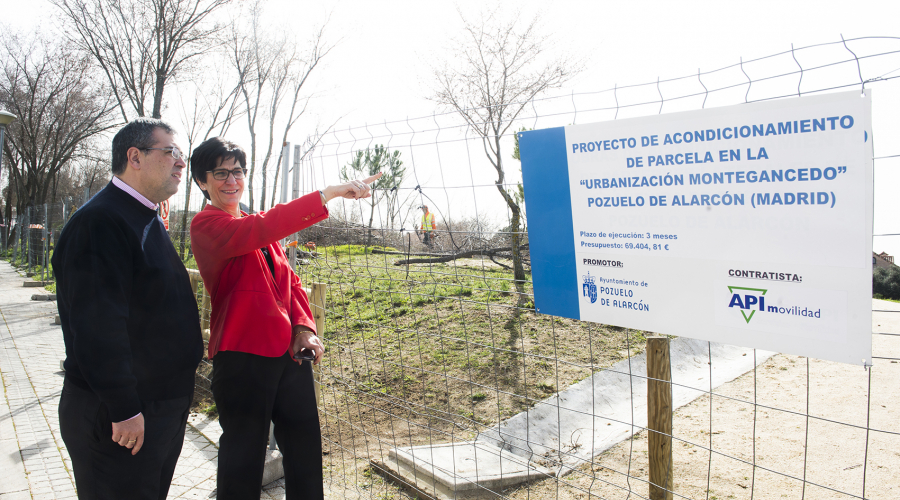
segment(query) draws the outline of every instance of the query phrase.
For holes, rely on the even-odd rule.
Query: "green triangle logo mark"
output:
[[[751,288],[746,287],[728,286],[729,291],[733,294],[735,293],[735,290],[740,290],[758,292],[763,296],[767,293],[767,289]],[[749,323],[756,311],[752,310],[748,315],[744,309],[741,309],[741,313],[744,318],[746,323],[750,324]]]

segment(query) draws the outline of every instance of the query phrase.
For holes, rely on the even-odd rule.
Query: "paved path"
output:
[[[35,500],[76,498],[76,494],[69,456],[59,433],[58,404],[63,378],[59,360],[64,359],[64,345],[60,327],[52,324],[56,313],[56,303],[52,301],[31,301],[32,294],[48,293],[41,288],[23,288],[24,276],[20,275],[5,261],[0,261],[0,374],[4,390],[0,402],[0,500]],[[168,498],[207,499],[214,489],[217,460],[216,439],[220,433],[215,422],[209,422],[195,415],[187,429],[185,440]],[[269,484],[261,493],[261,499],[284,499],[283,479]]]

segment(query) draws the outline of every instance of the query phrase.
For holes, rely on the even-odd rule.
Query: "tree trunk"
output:
[[[265,210],[265,198],[267,190],[267,178],[266,174],[267,162],[264,162],[261,167],[262,179],[262,192],[259,198],[259,211],[261,212]]]
[[[249,183],[248,181],[249,189],[249,210],[252,214],[254,210],[254,179],[256,167],[256,135],[251,126],[251,147],[250,160]]]
[[[157,119],[161,118],[161,107],[163,94],[166,78],[166,71],[159,70],[156,74],[156,81],[154,95],[153,113],[152,117]]]
[[[273,208],[276,204],[278,189],[278,184],[281,172],[280,170],[283,159],[280,156],[279,159],[276,163],[276,170],[274,175],[273,186],[273,191],[270,202],[269,206]]]
[[[510,225],[509,232],[510,230],[515,285],[516,289],[519,294],[519,301],[522,303],[526,278],[522,261],[521,254],[520,213],[521,209],[514,199],[507,191],[504,186],[505,177],[502,165],[502,160],[499,135],[494,135],[495,143],[494,147],[495,159],[494,166],[498,173],[498,179],[496,183],[498,190],[505,201],[511,212]]]
[[[511,241],[513,261],[514,277],[516,281],[516,287],[519,292],[524,292],[524,285],[526,278],[522,262],[521,251],[520,214],[520,207],[515,204],[510,206],[512,213],[510,228],[511,230]]]
[[[374,216],[375,204],[375,199],[373,195],[372,199],[370,214],[370,218],[368,224],[368,231],[366,243],[366,247],[371,246],[372,234],[372,228]]]

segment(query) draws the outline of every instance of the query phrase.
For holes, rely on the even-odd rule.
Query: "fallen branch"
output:
[[[492,262],[498,265],[507,270],[512,270],[513,268],[512,267],[498,261],[496,259],[497,255],[492,254],[489,256]],[[511,256],[507,257],[508,256],[502,256],[502,258],[512,258]]]
[[[511,251],[513,247],[504,247],[500,248],[474,250],[433,258],[411,259],[395,261],[393,265],[398,266],[411,264],[428,263],[442,263],[464,258],[473,257],[479,255],[491,256],[497,253],[507,251]],[[528,244],[520,245],[520,249],[528,248]]]
[[[419,256],[440,256],[443,254],[427,253],[412,253],[396,251],[388,251],[377,249],[372,249],[371,252],[373,254],[398,255],[402,255],[406,256],[410,255]]]

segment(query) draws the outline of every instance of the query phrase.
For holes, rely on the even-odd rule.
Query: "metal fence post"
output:
[[[33,207],[28,207],[26,217],[26,227],[27,235],[25,241],[25,254],[27,258],[27,272],[32,272],[32,260],[33,246],[31,230],[31,226],[33,222]]]
[[[277,450],[277,444],[276,439],[274,433],[274,422],[270,421],[269,443],[268,448],[270,450]]]
[[[26,207],[26,212],[22,216],[20,229],[18,239],[19,237],[19,250],[21,262],[20,268],[27,268],[26,239],[26,235],[28,223],[28,210]]]
[[[295,145],[294,150],[292,180],[291,200],[299,198],[300,167],[301,145]],[[293,234],[292,239],[298,243],[290,249],[289,259],[292,269],[296,271],[297,269],[297,255],[300,247],[299,244],[299,232]]]
[[[26,207],[26,210],[23,216],[23,223],[21,229],[20,241],[22,265],[21,267],[27,271],[29,267],[28,244],[28,236],[30,221],[30,207]]]
[[[21,231],[21,216],[16,216],[16,230],[14,234],[13,249],[13,259],[12,261],[14,266],[17,265],[18,251],[18,246],[19,234]]]
[[[26,239],[26,235],[28,220],[28,208],[26,207],[25,211],[21,217],[21,224],[19,227],[18,244],[21,263],[21,268],[27,268]]]
[[[650,478],[649,495],[650,500],[673,500],[672,441],[672,418],[673,414],[670,354],[670,346],[668,337],[648,337],[646,350],[648,387],[647,391],[648,403],[648,441]]]
[[[42,237],[42,246],[41,250],[42,254],[41,281],[46,281],[48,276],[47,269],[49,262],[49,251],[48,228],[48,204],[45,203],[43,212]]]
[[[201,312],[200,310],[201,318],[201,332],[210,328],[210,297],[204,285],[202,289]]]

